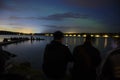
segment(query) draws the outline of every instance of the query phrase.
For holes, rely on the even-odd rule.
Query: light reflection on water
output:
[[[107,46],[108,42],[107,38],[103,39],[105,40],[104,43],[104,48]]]
[[[13,60],[20,62],[27,61],[31,63],[33,67],[37,69],[41,69],[41,67],[43,56],[44,49],[47,43],[48,44],[52,39],[52,37],[38,36],[37,37],[43,38],[46,40],[36,41],[37,40],[31,41],[31,40],[23,42],[17,44],[13,44],[6,46],[3,47],[3,49],[8,51],[17,55],[17,57]],[[94,46],[100,50],[102,57],[109,49],[110,51],[111,40],[113,39],[109,38],[96,38],[95,43],[94,41]],[[71,52],[72,52],[75,46],[83,44],[83,43],[85,40],[85,38],[79,37],[65,37],[64,42],[64,44],[68,46],[70,48]],[[0,35],[0,40],[4,38],[2,37],[11,37],[9,36],[3,36],[1,37]],[[29,35],[28,37],[30,37]]]

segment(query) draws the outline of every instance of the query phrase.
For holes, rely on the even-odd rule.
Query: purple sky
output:
[[[120,4],[119,0],[0,0],[0,30],[5,30],[23,32],[29,33],[32,32],[40,32],[38,33],[47,32],[54,32],[52,31],[60,30],[64,32],[120,32]]]

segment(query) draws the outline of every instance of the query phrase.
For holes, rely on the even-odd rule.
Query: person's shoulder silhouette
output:
[[[100,76],[101,80],[107,79],[108,80],[120,80],[120,37],[116,38],[113,38],[113,42],[111,47],[114,48],[112,50],[108,51],[107,55],[103,61],[101,65],[101,72]]]
[[[85,80],[89,79],[94,80],[96,79],[96,69],[100,63],[101,59],[100,57],[100,53],[99,50],[92,45],[93,38],[88,34],[86,37],[86,39],[84,43],[84,44],[78,46],[74,48],[73,53],[74,60],[74,64],[72,74],[72,78],[75,79],[81,79]]]
[[[52,42],[47,45],[46,46],[44,53],[43,66],[43,70],[45,74],[48,78],[53,78],[57,79],[58,78],[62,78],[64,77],[66,73],[67,63],[72,60],[72,56],[69,49],[68,48],[68,47],[63,44],[62,44],[64,36],[64,35],[61,31],[57,31],[55,32],[54,32],[53,36],[54,38]]]

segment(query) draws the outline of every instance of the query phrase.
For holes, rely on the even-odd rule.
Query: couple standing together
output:
[[[64,80],[64,79],[66,75],[67,66],[69,62],[72,62],[73,64],[73,66],[70,72],[71,74],[71,79],[74,80],[96,80],[97,75],[96,73],[96,69],[99,65],[101,61],[100,54],[100,53],[96,48],[92,46],[92,39],[90,35],[88,35],[87,34],[86,39],[83,45],[80,45],[74,48],[73,53],[72,55],[68,47],[63,44],[62,44],[64,36],[64,35],[61,31],[57,31],[55,32],[54,32],[53,36],[54,38],[52,42],[51,40],[51,43],[47,45],[44,52],[43,67],[43,71],[48,80],[50,79],[51,80]]]
[[[70,71],[70,80],[120,80],[120,37],[116,38],[113,38],[111,45],[112,49],[106,53],[106,54],[105,58],[101,60],[100,53],[95,47],[94,48],[92,44],[93,38],[88,34],[86,37],[86,39],[83,45],[76,46],[74,49],[72,55],[68,47],[62,44],[64,36],[64,34],[60,31],[56,31],[54,34],[54,38],[52,42],[46,46],[44,54],[43,65],[43,71],[47,79],[48,80],[65,80],[66,72],[68,63],[71,62],[73,63],[73,66],[71,70]]]

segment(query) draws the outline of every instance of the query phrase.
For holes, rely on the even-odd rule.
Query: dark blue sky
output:
[[[64,32],[120,32],[120,5],[119,0],[0,0],[0,30],[6,30],[24,32],[28,32],[26,33],[33,32],[52,32],[58,30],[60,30]]]

